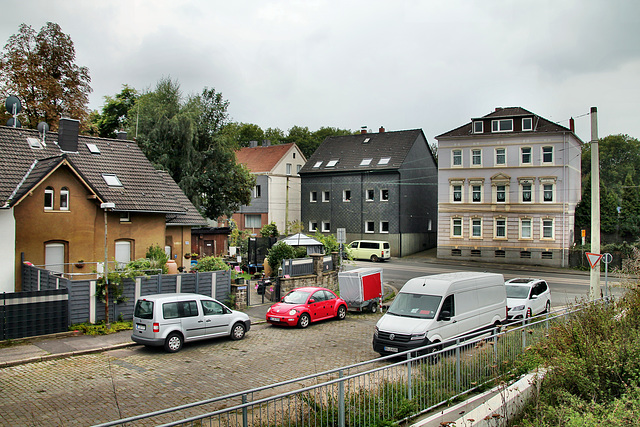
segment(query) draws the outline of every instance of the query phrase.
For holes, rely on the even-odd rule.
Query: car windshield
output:
[[[288,294],[283,298],[283,302],[285,303],[296,304],[302,304],[306,303],[307,300],[309,295],[309,292],[294,290]]]
[[[530,288],[525,286],[506,285],[506,290],[507,298],[523,299],[528,298]]]
[[[399,293],[395,298],[391,306],[387,312],[394,315],[427,319],[433,319],[439,306],[442,296],[404,293]]]

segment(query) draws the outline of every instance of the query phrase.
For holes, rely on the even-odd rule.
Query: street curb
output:
[[[2,368],[22,365],[46,361],[68,358],[70,357],[102,352],[106,351],[119,349],[137,345],[139,344],[132,342],[128,342],[126,343],[114,344],[114,345],[95,348],[62,353],[50,354],[24,359],[5,362],[0,362],[0,369]]]

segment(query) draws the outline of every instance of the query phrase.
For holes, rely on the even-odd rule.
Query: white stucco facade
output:
[[[0,292],[15,292],[15,277],[16,251],[15,246],[16,236],[15,231],[16,227],[13,213],[13,209],[0,209],[0,242],[3,242],[0,246]]]

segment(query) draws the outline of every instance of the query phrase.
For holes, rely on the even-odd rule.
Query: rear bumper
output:
[[[131,339],[135,342],[139,344],[151,346],[160,346],[164,345],[164,339],[160,338],[148,338],[136,335],[132,333]]]

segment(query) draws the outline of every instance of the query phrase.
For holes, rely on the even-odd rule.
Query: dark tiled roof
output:
[[[167,214],[167,225],[174,226],[202,226],[207,224],[207,223],[183,192],[175,183],[171,177],[166,171],[160,170],[156,170],[156,171],[160,178],[164,180],[168,189],[173,189],[172,196],[186,208],[186,214]],[[171,185],[172,182],[175,185]]]
[[[117,211],[130,211],[186,214],[195,207],[189,202],[185,207],[185,199],[178,200],[176,194],[181,191],[174,181],[163,179],[134,142],[125,140],[97,138],[79,135],[77,152],[63,152],[57,144],[58,134],[51,132],[46,133],[45,147],[41,149],[32,149],[26,138],[41,139],[37,130],[22,129],[0,126],[0,206],[10,206],[19,200],[18,196],[37,184],[48,173],[65,161],[98,197],[100,201],[115,203]],[[122,183],[122,187],[110,187],[103,178],[103,174],[115,174]],[[101,153],[97,154],[91,153],[87,144],[94,144]]]
[[[494,136],[498,135],[503,136],[507,136],[519,133],[547,133],[570,132],[570,129],[552,122],[525,109],[520,107],[507,107],[503,108],[498,108],[492,112],[482,117],[477,118],[473,118],[471,122],[452,130],[437,136],[436,139],[455,137],[470,137],[468,136],[480,137],[490,135]],[[508,118],[519,118],[528,116],[533,118],[533,131],[517,132],[519,131],[499,133],[492,133],[485,123],[485,132],[476,134],[472,133],[472,122],[479,120],[486,120]]]
[[[248,147],[236,151],[236,157],[238,163],[246,165],[249,170],[253,173],[270,172],[290,149],[295,144],[291,143],[283,144],[266,146]]]
[[[421,129],[410,130],[327,137],[321,144],[303,167],[299,173],[328,173],[370,170],[392,170],[400,168],[413,144],[423,134]],[[361,165],[362,159],[371,159],[370,165]],[[378,164],[384,157],[390,160],[385,164]],[[336,166],[326,166],[332,161],[337,161]],[[322,162],[319,167],[314,167],[318,162]]]

